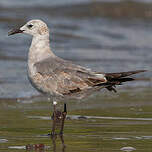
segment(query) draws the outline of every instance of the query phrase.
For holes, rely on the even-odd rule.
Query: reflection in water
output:
[[[26,150],[27,152],[31,151],[35,151],[44,152],[46,148],[47,150],[47,147],[43,144],[35,144],[33,145],[29,144],[27,145],[26,146]]]
[[[56,135],[51,136],[53,147],[53,152],[56,152],[56,141],[58,136],[59,136],[60,139],[62,144],[62,148],[61,152],[65,152],[65,148],[66,148],[64,141],[64,137],[63,134],[59,134],[61,135]]]
[[[50,146],[45,146],[45,144],[29,144],[25,146],[20,146],[16,147],[18,146],[12,147],[10,148],[21,149],[26,149],[26,152],[34,151],[37,152],[45,152],[48,148],[49,150]],[[51,135],[52,146],[50,147],[53,147],[53,152],[54,152],[58,151],[56,149],[56,141],[59,136],[60,142],[61,140],[62,147],[61,152],[65,152],[65,150],[66,146],[64,142],[64,138],[63,134],[58,134],[60,135],[55,134],[53,135]]]

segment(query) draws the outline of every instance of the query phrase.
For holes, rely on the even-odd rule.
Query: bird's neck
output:
[[[51,51],[50,47],[49,34],[45,34],[47,35],[33,36],[33,37],[31,45],[29,52],[28,58],[29,62],[35,63],[43,60],[50,57],[54,57],[55,56],[53,52]]]

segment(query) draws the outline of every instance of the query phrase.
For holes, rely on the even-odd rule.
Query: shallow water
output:
[[[84,0],[58,0],[52,1],[48,0],[38,1],[30,0],[26,1],[16,0],[1,0],[0,3],[0,95],[0,151],[4,152],[29,151],[60,151],[69,152],[73,151],[98,152],[116,152],[127,151],[152,152],[152,111],[152,88],[152,74],[151,70],[152,64],[152,42],[151,44],[152,37],[151,33],[152,29],[152,5],[151,0],[129,1],[112,0],[108,1]],[[50,37],[52,50],[59,56],[71,60],[77,64],[83,65],[97,71],[113,72],[146,69],[150,71],[137,75],[137,78],[143,78],[142,81],[137,81],[133,83],[128,83],[124,86],[119,86],[117,94],[109,93],[104,90],[99,94],[83,101],[74,101],[68,102],[68,115],[65,124],[65,132],[63,138],[52,139],[46,134],[50,133],[52,122],[50,116],[52,112],[52,106],[50,100],[40,95],[31,86],[27,78],[26,69],[28,49],[32,40],[29,36],[21,35],[7,36],[8,31],[14,27],[23,25],[28,20],[37,18],[42,19],[47,22],[50,29],[51,36]],[[41,148],[34,148],[37,144],[42,144]],[[63,105],[60,102],[58,106],[61,109]],[[26,150],[26,146],[31,147]]]
[[[0,151],[4,152],[5,151],[35,151],[60,151],[64,152],[77,151],[83,151],[88,152],[92,151],[99,152],[103,151],[104,152],[127,151],[132,151],[136,150],[142,152],[150,152],[152,148],[151,141],[152,143],[152,131],[151,124],[152,126],[151,114],[152,104],[151,99],[152,97],[151,90],[139,90],[136,94],[131,91],[120,92],[118,96],[111,97],[103,96],[98,95],[91,100],[86,101],[77,103],[74,102],[68,103],[68,114],[67,119],[65,122],[65,127],[62,141],[58,135],[54,140],[46,134],[50,133],[52,121],[51,122],[50,117],[52,110],[51,103],[46,101],[40,102],[25,102],[0,101]],[[46,147],[42,150],[39,149],[39,148],[31,150],[31,149],[26,150],[26,146],[33,145],[33,146],[37,144],[42,144]],[[57,106],[62,107],[62,104]],[[64,139],[64,144],[61,143]]]
[[[59,56],[71,60],[76,63],[91,68],[97,71],[114,72],[143,69],[151,70],[150,72],[144,73],[138,76],[144,78],[152,78],[151,68],[152,64],[151,60],[152,58],[151,52],[152,48],[151,38],[152,24],[151,20],[152,4],[150,3],[125,2],[114,1],[107,3],[103,1],[91,1],[87,0],[81,1],[50,1],[50,3],[46,0],[44,2],[40,1],[36,2],[32,0],[29,0],[29,3],[24,3],[27,1],[21,1],[17,0],[13,1],[8,0],[6,1],[0,1],[0,53],[0,85],[1,83],[0,94],[0,98],[15,98],[35,96],[39,94],[32,88],[27,79],[26,66],[27,55],[31,40],[30,36],[22,35],[21,34],[8,37],[7,35],[8,31],[14,27],[23,25],[28,20],[38,18],[42,19],[47,22],[47,23],[50,28],[51,37],[50,35],[52,50]],[[143,82],[134,83],[134,86],[144,87],[146,86],[150,87],[152,83],[143,81]],[[148,9],[148,15],[147,12],[147,7]]]

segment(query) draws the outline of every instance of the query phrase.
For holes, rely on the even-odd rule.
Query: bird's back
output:
[[[58,57],[50,57],[46,59],[36,63],[33,66],[36,71],[35,75],[29,76],[30,79],[32,83],[38,90],[42,92],[53,96],[67,97],[76,98],[74,97],[79,98],[84,97],[86,93],[90,90],[95,90],[100,87],[95,87],[99,84],[107,82],[106,81],[104,74],[98,74],[89,70],[89,69],[73,64],[69,61],[64,60]]]

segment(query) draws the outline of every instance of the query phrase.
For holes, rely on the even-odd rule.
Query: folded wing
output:
[[[71,63],[71,62],[63,60],[59,58],[47,58],[49,59],[36,63],[34,66],[36,67],[37,73],[39,73],[43,78],[43,85],[45,82],[47,89],[47,90],[52,89],[49,91],[56,91],[56,93],[64,95],[69,94],[71,94],[83,91],[94,87],[95,86],[106,83],[107,81],[103,74],[96,74],[96,73],[91,71],[88,69]]]

